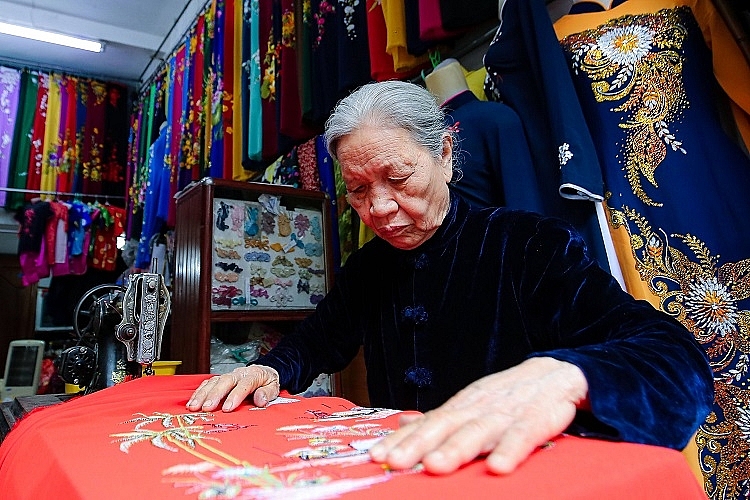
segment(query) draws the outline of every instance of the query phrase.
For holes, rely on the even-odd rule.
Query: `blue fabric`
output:
[[[462,178],[453,184],[454,189],[475,208],[503,206],[542,212],[543,204],[537,188],[538,182],[523,127],[516,113],[508,106],[499,102],[481,101],[468,89],[446,101],[443,106],[447,114],[447,125],[455,128],[458,139],[457,150],[454,156],[463,174]]]
[[[706,491],[727,498],[745,498],[750,495],[747,464],[748,444],[745,418],[749,396],[747,372],[750,298],[747,271],[750,258],[750,233],[747,229],[747,216],[750,211],[750,159],[722,129],[722,118],[715,104],[725,99],[713,75],[710,51],[690,8],[683,6],[635,16],[622,16],[590,30],[570,35],[561,41],[574,75],[574,81],[601,158],[613,221],[627,229],[634,262],[629,268],[631,273],[637,272],[664,311],[680,319],[690,329],[708,355],[714,371],[716,398],[711,417],[700,427],[697,438],[701,464],[713,464],[704,470]],[[611,58],[611,33],[618,34],[628,29],[640,38],[627,59]]]
[[[484,57],[484,61],[488,74],[485,89],[488,99],[505,103],[517,113],[524,127],[539,182],[538,191],[545,205],[542,214],[562,218],[573,224],[584,237],[592,254],[604,268],[608,268],[608,261],[593,203],[582,200],[562,198],[560,191],[562,185],[573,185],[602,199],[604,191],[601,170],[593,143],[570,78],[568,68],[543,0],[506,0],[503,6],[500,26]],[[561,163],[558,150],[565,145],[572,157]],[[566,189],[564,195],[578,198],[577,189]]]
[[[161,130],[158,137],[150,148],[149,179],[145,195],[142,227],[135,258],[134,267],[142,269],[149,269],[151,261],[151,254],[150,241],[153,235],[158,231],[166,216],[166,210],[159,218],[159,208],[162,203],[164,185],[169,186],[169,169],[164,162],[168,126],[164,126]]]
[[[321,187],[321,191],[327,194],[330,201],[331,237],[331,244],[334,266],[337,271],[341,264],[341,256],[338,226],[338,210],[333,159],[329,154],[325,145],[325,136],[321,134],[315,137],[316,145],[316,157]]]
[[[376,237],[350,256],[334,285],[313,314],[257,363],[278,369],[282,387],[294,392],[304,390],[320,372],[333,373],[346,367],[363,343],[372,406],[426,411],[437,407],[462,388],[485,375],[507,369],[532,356],[549,356],[578,365],[588,379],[591,413],[583,412],[576,426],[623,440],[682,448],[710,409],[713,396],[711,372],[704,353],[685,327],[646,303],[634,300],[588,256],[582,237],[565,221],[502,208],[475,210],[453,193],[449,213],[434,237],[411,251],[398,250]]]

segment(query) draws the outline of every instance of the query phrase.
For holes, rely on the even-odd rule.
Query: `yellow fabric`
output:
[[[381,0],[381,4],[385,21],[387,33],[387,39],[386,52],[392,56],[394,63],[394,71],[399,72],[409,71],[426,63],[429,61],[429,56],[425,55],[418,57],[409,54],[407,50],[406,33],[405,10],[404,0]]]
[[[373,230],[364,224],[360,222],[359,225],[359,246],[360,248],[366,243],[375,237],[375,234]]]
[[[610,19],[630,14],[652,13],[662,9],[689,6],[700,26],[707,44],[712,51],[714,73],[719,83],[730,99],[738,130],[746,145],[750,144],[750,68],[733,36],[710,0],[629,0],[607,11],[562,16],[554,25],[558,39],[593,28],[605,23]],[[627,291],[636,298],[647,300],[659,309],[659,300],[640,279],[627,230],[623,226],[613,228],[609,212],[607,216],[617,258],[621,268]]]
[[[464,68],[464,71],[469,88],[479,100],[487,100],[484,90],[484,83],[486,75],[486,68],[482,67],[476,70],[469,71]]]
[[[57,155],[59,143],[60,114],[61,110],[61,98],[60,79],[58,75],[51,75],[49,79],[49,85],[45,124],[45,130],[43,144],[43,154],[40,187],[41,191],[55,191],[57,182],[57,168],[58,162]],[[44,200],[52,199],[53,195],[43,195],[40,197]]]

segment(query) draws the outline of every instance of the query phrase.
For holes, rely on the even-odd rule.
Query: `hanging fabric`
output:
[[[29,160],[31,145],[31,138],[35,115],[37,111],[36,102],[38,90],[38,75],[34,72],[22,71],[21,84],[18,109],[10,155],[8,183],[8,187],[17,189],[26,188],[27,182]],[[24,194],[16,192],[9,192],[6,198],[6,209],[17,210],[24,204]]]
[[[730,98],[736,111],[750,117],[750,67],[709,0],[630,0],[606,12],[564,16],[555,25],[584,111],[594,136],[608,193],[609,220],[617,255],[631,294],[648,301],[686,326],[705,349],[714,372],[715,403],[712,411],[698,430],[696,439],[706,495],[712,499],[738,499],[750,496],[750,476],[745,458],[750,452],[745,423],[750,395],[747,370],[750,303],[750,234],[743,229],[750,204],[746,194],[750,181],[750,160],[742,149],[747,146],[726,134],[717,103]]]
[[[0,186],[7,186],[9,177],[11,156],[11,149],[13,142],[13,136],[19,109],[20,90],[21,82],[21,73],[17,70],[0,66]],[[5,206],[6,202],[6,194],[0,191],[0,206]]]
[[[36,111],[31,136],[31,146],[27,171],[26,189],[40,189],[41,183],[44,152],[44,142],[48,100],[48,94],[50,78],[47,74],[40,74],[38,81],[38,89],[36,103]],[[32,195],[26,195],[26,200],[30,202]]]
[[[42,159],[40,185],[39,189],[47,191],[55,191],[57,182],[58,152],[58,144],[60,125],[61,95],[59,75],[51,74],[48,81],[48,97],[46,114],[45,129],[42,147]],[[51,195],[42,195],[42,199],[52,199]]]

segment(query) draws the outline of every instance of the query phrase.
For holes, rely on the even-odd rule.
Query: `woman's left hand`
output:
[[[422,415],[403,415],[400,421],[401,428],[370,448],[371,459],[398,469],[410,468],[421,461],[428,472],[442,474],[451,472],[481,455],[488,454],[486,461],[489,471],[500,474],[510,473],[538,447],[565,430],[572,421],[578,408],[584,407],[587,403],[588,384],[581,370],[574,365],[551,358],[538,357],[529,359],[510,369],[484,377],[469,385],[440,407]]]

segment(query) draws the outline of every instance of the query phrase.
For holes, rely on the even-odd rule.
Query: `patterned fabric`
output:
[[[94,235],[93,250],[90,256],[92,268],[108,271],[115,271],[117,264],[118,252],[116,242],[117,237],[124,231],[125,213],[124,209],[110,205],[99,206],[100,210],[99,218],[101,222],[96,229]]]
[[[557,27],[587,119],[597,126],[591,128],[603,166],[612,229],[621,266],[629,272],[628,291],[647,300],[685,325],[707,352],[714,372],[715,400],[712,411],[698,430],[697,440],[706,493],[712,499],[746,498],[750,493],[750,474],[745,457],[750,453],[747,430],[750,402],[748,371],[750,324],[750,235],[743,227],[750,205],[746,192],[750,182],[750,160],[722,130],[721,118],[715,107],[721,91],[711,71],[711,55],[695,16],[707,13],[707,1],[631,0],[603,15],[588,14],[561,20]],[[735,61],[736,72],[748,74],[741,59]],[[710,30],[711,40],[722,40],[720,31]]]
[[[7,187],[11,156],[11,149],[19,105],[21,78],[21,73],[17,70],[0,66],[0,187]],[[0,206],[4,206],[6,201],[6,191],[0,191]]]
[[[36,99],[36,112],[31,133],[31,147],[28,160],[28,172],[26,184],[26,189],[40,189],[44,152],[43,148],[48,100],[49,81],[50,79],[47,74],[40,74],[38,80],[38,89]],[[30,201],[35,196],[32,194],[26,194],[26,199]]]
[[[341,265],[341,256],[339,242],[338,215],[338,201],[336,191],[334,168],[334,162],[325,145],[325,138],[323,134],[316,136],[316,152],[318,169],[321,185],[321,191],[327,194],[331,204],[330,208],[331,214],[331,245],[333,257],[334,268],[337,272]]]
[[[62,153],[59,164],[58,180],[57,189],[63,192],[71,192],[73,185],[73,177],[77,168],[79,147],[78,145],[76,132],[77,114],[77,91],[78,79],[73,77],[66,77],[65,80],[64,90],[66,94],[66,104],[64,124],[60,123],[63,130],[61,148]]]
[[[224,0],[214,0],[212,7],[212,24],[213,28],[210,61],[207,76],[211,92],[206,97],[209,101],[209,113],[207,117],[207,123],[210,127],[211,134],[209,159],[209,177],[222,178],[224,174],[224,133],[223,119],[224,91],[224,12]]]
[[[49,79],[48,97],[46,115],[45,130],[42,147],[42,159],[40,185],[40,189],[44,191],[55,191],[57,182],[58,152],[58,144],[60,125],[61,93],[60,88],[60,76],[52,74]],[[46,195],[42,194],[41,199],[54,199],[54,195]]]
[[[300,172],[300,178],[302,189],[321,191],[321,186],[320,177],[318,172],[315,145],[317,139],[313,138],[297,146],[297,153]]]
[[[103,167],[103,146],[106,120],[105,115],[107,92],[106,84],[102,82],[90,81],[88,85],[88,91],[86,97],[86,112],[85,131],[83,141],[83,152],[82,175],[83,183],[82,192],[93,194],[102,193]]]
[[[234,160],[234,151],[235,147],[233,129],[233,107],[235,76],[234,52],[235,42],[235,0],[225,0],[223,15],[223,38],[224,44],[222,57],[223,87],[221,98],[221,111],[222,119],[221,132],[223,136],[223,179],[233,180],[234,175],[234,163],[241,160]]]
[[[311,103],[311,110],[307,117],[315,125],[322,126],[339,98],[338,73],[345,70],[339,67],[338,49],[339,31],[344,30],[344,25],[337,23],[335,0],[311,0],[312,27],[311,40],[311,61],[310,65],[312,98]]]
[[[247,134],[247,155],[251,160],[258,161],[262,160],[262,117],[263,111],[261,93],[262,80],[261,57],[265,57],[265,52],[261,55],[261,46],[265,47],[267,41],[260,38],[260,0],[245,0],[243,9],[245,22],[245,33],[249,42],[243,49],[243,67],[245,75],[245,85],[248,90],[247,99],[243,101],[248,116],[246,128]]]
[[[356,88],[371,81],[368,39],[368,29],[366,5],[366,1],[358,0],[339,0],[335,13],[335,21],[338,26],[336,31],[338,51],[338,83],[337,88],[339,97],[344,97]]]
[[[298,498],[313,499],[340,498],[357,500],[459,498],[490,498],[501,492],[510,498],[576,498],[580,500],[648,498],[675,498],[697,500],[703,495],[679,453],[663,448],[561,436],[541,447],[515,473],[501,476],[488,473],[482,460],[474,461],[451,475],[439,477],[422,472],[421,467],[397,471],[371,462],[365,452],[374,440],[397,429],[401,412],[379,408],[364,408],[337,397],[300,398],[284,393],[263,410],[245,402],[234,412],[187,413],[184,403],[206,375],[149,376],[125,382],[57,405],[39,409],[25,416],[0,445],[0,489],[7,498],[46,498],[53,492],[56,498],[137,498],[147,491],[150,497],[164,499],[253,498],[282,499]]]

